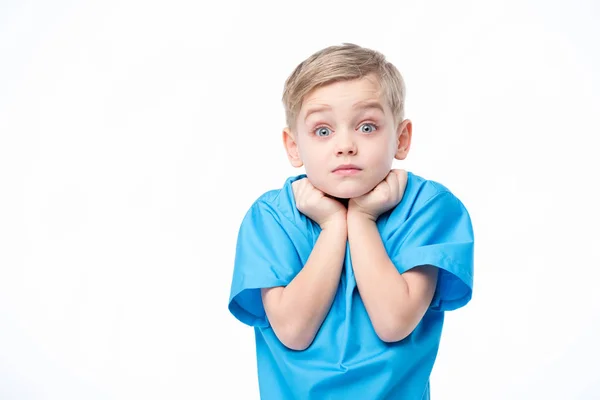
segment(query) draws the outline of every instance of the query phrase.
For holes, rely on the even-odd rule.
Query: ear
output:
[[[283,140],[284,146],[286,150],[288,158],[292,166],[296,168],[302,167],[303,163],[300,156],[296,139],[294,135],[290,129],[287,126],[283,131]]]
[[[411,142],[412,136],[412,121],[406,119],[400,123],[396,131],[397,145],[395,156],[396,159],[400,160],[404,160],[407,156],[410,149]]]

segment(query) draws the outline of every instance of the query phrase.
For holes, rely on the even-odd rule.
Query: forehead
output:
[[[388,107],[384,98],[382,89],[377,78],[373,75],[368,75],[363,78],[352,80],[334,82],[314,89],[306,95],[303,100],[300,112],[300,116],[304,118],[310,114],[319,111],[342,111],[368,108],[377,109],[379,104],[383,112],[387,113]]]

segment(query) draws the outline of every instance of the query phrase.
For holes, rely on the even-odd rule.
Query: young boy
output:
[[[254,327],[261,399],[429,399],[429,379],[438,349],[445,312],[464,306],[472,296],[474,238],[469,214],[461,202],[443,185],[402,170],[391,170],[393,159],[405,160],[411,144],[412,127],[409,119],[404,119],[404,83],[399,71],[378,52],[350,44],[325,48],[301,63],[286,81],[283,98],[287,120],[282,139],[291,165],[305,168],[305,174],[288,178],[281,189],[268,191],[255,201],[243,220],[239,232],[228,310],[240,321]]]

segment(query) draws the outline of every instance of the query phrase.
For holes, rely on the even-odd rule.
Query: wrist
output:
[[[353,223],[357,223],[370,222],[375,223],[377,219],[377,216],[361,211],[357,210],[349,210],[348,213],[347,218],[348,224]]]
[[[321,229],[324,230],[342,230],[346,231],[347,229],[347,222],[346,218],[337,217],[337,218],[330,219],[320,224]]]

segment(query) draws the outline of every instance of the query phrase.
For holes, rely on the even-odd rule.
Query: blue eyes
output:
[[[366,133],[371,133],[377,129],[377,128],[374,124],[368,123],[366,124],[362,124],[360,128],[361,132]],[[370,127],[368,126],[372,127],[367,130],[361,129],[365,127]]]
[[[315,135],[321,137],[329,136],[329,135],[331,132],[329,128],[324,127],[320,127],[315,130]]]
[[[361,125],[359,129],[362,133],[366,133],[369,134],[377,130],[377,126],[371,123],[368,123]],[[331,135],[331,131],[329,128],[325,127],[319,127],[314,130],[314,134],[319,137],[326,137],[330,135]]]

